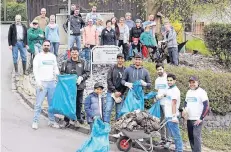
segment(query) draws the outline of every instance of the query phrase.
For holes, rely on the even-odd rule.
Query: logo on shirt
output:
[[[186,100],[186,102],[197,102],[197,98],[195,97],[187,97]]]
[[[166,89],[167,87],[167,85],[165,84],[157,84],[157,89]]]
[[[47,61],[42,61],[42,64],[45,65],[53,65],[54,61],[52,60],[45,60]]]

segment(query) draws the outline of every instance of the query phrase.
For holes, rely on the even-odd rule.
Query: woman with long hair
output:
[[[117,44],[118,44],[118,40],[119,40],[120,33],[118,25],[117,19],[118,18],[114,17],[112,19],[111,17],[112,26],[111,26],[114,31],[115,31],[116,35]]]

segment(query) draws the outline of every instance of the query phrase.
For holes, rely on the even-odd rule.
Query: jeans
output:
[[[80,56],[83,60],[84,59],[89,63],[91,63],[91,48],[88,48],[86,47],[80,51]]]
[[[188,120],[187,123],[188,135],[192,152],[201,152],[201,135],[202,127],[202,123],[201,123],[197,126],[194,125],[195,120]]]
[[[76,114],[77,120],[78,120],[82,119],[81,114],[83,100],[83,96],[84,90],[77,90],[76,103]],[[66,117],[64,117],[64,121],[69,122],[69,119]]]
[[[168,51],[170,59],[170,63],[174,65],[178,65],[179,63],[179,55],[178,48],[176,47],[171,47],[173,48],[168,48]]]
[[[165,140],[170,141],[171,139],[171,135],[169,131],[168,130],[167,128],[166,130],[166,126],[165,126],[161,128],[160,132],[161,136],[161,140]],[[161,123],[164,119],[165,120],[164,105],[161,105],[160,109],[161,115]]]
[[[68,46],[69,44],[69,48],[72,48],[74,46],[74,42],[76,42],[76,45],[79,50],[81,50],[81,36],[79,35],[80,36],[70,35],[69,42]]]
[[[105,110],[104,121],[108,123],[110,123],[111,114],[114,104],[116,105],[116,119],[120,118],[119,117],[120,109],[121,111],[123,101],[120,103],[115,103],[114,99],[111,97],[111,94],[113,93],[107,92],[106,101]]]
[[[42,81],[43,90],[41,92],[38,87],[37,89],[36,87],[36,102],[34,108],[34,115],[33,122],[38,122],[40,114],[41,114],[41,109],[42,109],[41,107],[43,103],[44,99],[46,96],[47,94],[48,106],[50,106],[52,101],[56,85],[55,81]],[[55,118],[53,113],[48,112],[48,117],[50,121],[55,121]]]
[[[16,64],[18,60],[18,51],[20,51],[20,55],[23,63],[24,61],[24,64],[27,60],[26,51],[26,47],[25,49],[23,41],[16,41],[18,42],[14,45],[16,46],[13,46],[12,51],[13,60],[14,64]]]
[[[51,42],[50,52],[54,53],[55,56],[58,56],[59,44],[59,42]]]
[[[40,43],[36,43],[34,46],[35,50],[34,54],[36,55],[41,52],[42,52],[42,45]]]
[[[170,120],[173,118],[168,118],[166,119],[171,121],[168,121],[166,125],[168,130],[171,134],[174,139],[175,145],[175,151],[178,152],[183,152],[183,142],[181,136],[179,127],[179,123],[175,123]]]

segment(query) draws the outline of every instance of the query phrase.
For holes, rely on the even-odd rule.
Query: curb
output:
[[[13,71],[11,74],[12,89],[11,90],[15,92],[20,95],[20,96],[27,105],[32,109],[34,109],[34,106],[27,95],[23,92],[23,89],[22,91],[18,90],[18,86],[17,88],[15,77],[13,75]],[[83,127],[82,126],[78,127],[78,128],[71,124],[69,128],[76,131],[80,132],[84,134],[88,134],[90,133],[90,129]],[[161,147],[155,146],[154,146],[153,150],[160,152],[172,152],[175,150],[168,150]],[[117,138],[113,137],[114,136],[109,135],[109,141],[115,143],[117,142]],[[47,112],[42,109],[41,114],[45,116],[45,117],[49,117],[48,116]],[[139,145],[135,143],[133,147],[134,148],[140,149],[143,150]],[[146,144],[143,145],[147,148],[149,146]],[[60,120],[60,118],[56,117],[54,117],[58,120]],[[190,151],[184,150],[184,152],[192,152]]]

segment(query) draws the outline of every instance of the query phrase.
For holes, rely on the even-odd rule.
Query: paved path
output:
[[[67,129],[67,130],[54,129],[47,126],[47,119],[42,116],[40,120],[39,129],[35,131],[31,127],[33,112],[23,101],[16,93],[12,92],[11,87],[11,72],[13,67],[11,51],[8,50],[7,36],[9,25],[1,25],[1,42],[2,40],[1,49],[1,111],[1,151],[4,152],[75,152],[88,137],[87,135],[71,130]],[[118,150],[114,144],[111,147],[111,151],[118,152]],[[132,150],[133,152],[138,150]]]

